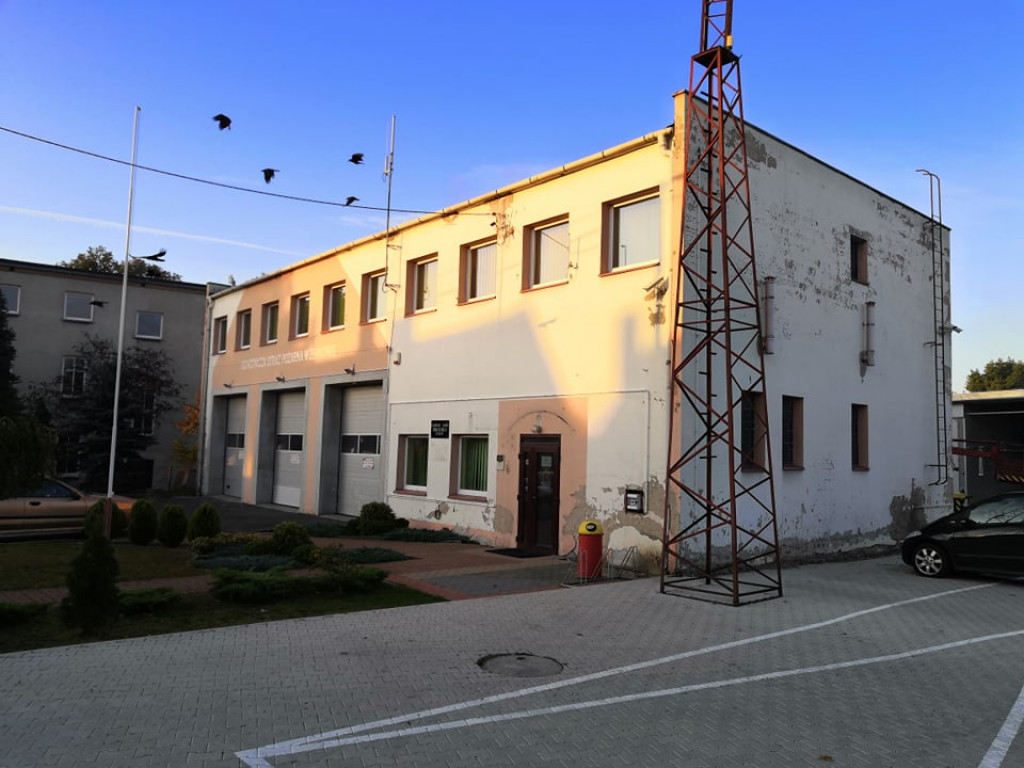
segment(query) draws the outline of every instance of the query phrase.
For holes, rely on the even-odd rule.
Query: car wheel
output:
[[[913,554],[912,563],[914,569],[919,575],[927,577],[940,577],[948,574],[951,569],[948,556],[942,548],[930,543],[923,543],[916,547]]]

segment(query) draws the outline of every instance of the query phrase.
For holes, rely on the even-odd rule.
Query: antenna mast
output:
[[[387,193],[385,239],[385,271],[383,288],[397,287],[397,285],[389,282],[390,226],[392,179],[393,175],[396,115],[392,115],[390,130],[385,153],[384,168],[382,176],[387,184]]]

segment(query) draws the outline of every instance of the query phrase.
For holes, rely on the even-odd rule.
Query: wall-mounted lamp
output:
[[[947,324],[942,327],[942,331],[945,333],[960,333],[964,330],[958,326],[954,324]]]
[[[225,382],[223,385],[224,388],[231,389],[233,386],[233,382]]]
[[[350,367],[345,367],[344,372],[350,375],[354,375],[356,373],[356,369],[354,365]]]
[[[542,417],[539,412],[536,416],[535,424],[531,428],[531,432],[535,434],[540,434],[543,430],[542,421]]]
[[[275,378],[277,382],[282,383],[286,381],[286,377],[282,375],[276,375]]]
[[[668,291],[668,280],[664,277],[659,277],[643,287],[644,293],[649,293],[654,292],[659,299]]]

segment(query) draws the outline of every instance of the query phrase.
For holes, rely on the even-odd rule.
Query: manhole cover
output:
[[[487,672],[500,675],[516,677],[539,677],[559,674],[563,670],[563,665],[555,659],[533,655],[528,653],[515,653],[513,654],[497,654],[485,656],[478,660],[478,665]]]

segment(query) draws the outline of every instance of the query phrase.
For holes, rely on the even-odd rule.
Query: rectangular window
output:
[[[567,218],[553,223],[538,225],[527,229],[526,244],[527,251],[525,275],[527,279],[524,287],[529,288],[566,281],[568,276],[569,252],[569,223]]]
[[[281,433],[276,435],[276,441],[275,446],[277,450],[298,452],[303,450],[303,444],[304,438],[303,434],[289,433]]]
[[[363,454],[376,455],[380,453],[380,435],[367,435],[347,434],[342,436],[341,449],[342,453],[349,454]]]
[[[20,314],[20,286],[0,284],[0,295],[2,297],[6,314],[11,315],[16,315]]]
[[[136,338],[159,340],[162,339],[163,313],[138,311],[136,315],[136,329],[135,334]]]
[[[324,326],[325,330],[333,330],[343,328],[345,324],[345,312],[346,286],[344,283],[325,287],[324,305],[327,309]]]
[[[495,295],[496,285],[497,245],[496,240],[482,244],[463,246],[462,251],[462,267],[460,271],[462,278],[460,301],[470,301]]]
[[[741,439],[742,469],[762,470],[766,469],[767,415],[764,392],[744,391],[741,397]]]
[[[868,284],[867,263],[867,243],[864,239],[854,235],[850,235],[850,274],[853,281],[859,282],[864,284]]]
[[[803,469],[803,397],[782,396],[782,459],[783,469]]]
[[[660,199],[656,196],[649,196],[641,199],[636,198],[606,205],[605,225],[606,229],[605,239],[606,247],[604,262],[605,272],[658,261],[660,257]]]
[[[262,312],[262,344],[268,344],[275,343],[278,339],[278,324],[279,306],[278,302],[271,302],[263,305]]]
[[[851,447],[852,469],[857,470],[865,470],[869,469],[868,452],[868,405],[854,404],[851,407]]]
[[[463,436],[458,438],[458,470],[456,488],[457,494],[472,495],[485,495],[487,491],[488,471],[489,467],[488,458],[488,438],[484,436]]]
[[[291,310],[292,316],[292,337],[300,337],[308,335],[309,326],[310,297],[309,293],[303,293],[292,298]]]
[[[378,272],[363,276],[363,322],[370,322],[384,319],[385,307],[384,296],[385,272]]]
[[[436,256],[433,256],[408,263],[407,285],[412,288],[407,293],[407,300],[406,313],[411,314],[436,308],[437,298],[437,272],[438,262]]]
[[[154,430],[155,395],[152,390],[142,390],[140,394],[131,396],[133,401],[127,402],[126,426],[129,432],[141,435],[152,435]]]
[[[236,345],[237,349],[248,349],[251,345],[251,335],[252,311],[248,309],[237,313],[236,318]]]
[[[81,395],[84,390],[87,367],[87,361],[85,357],[65,356],[62,362],[62,377],[61,396],[66,397],[76,397]]]
[[[227,349],[226,341],[227,335],[227,316],[222,316],[214,320],[212,337],[211,342],[211,354],[224,354]]]
[[[93,322],[93,294],[67,291],[64,297],[64,310],[63,319],[78,322]]]
[[[421,492],[426,492],[427,478],[428,437],[424,435],[402,435],[399,439],[399,475],[400,489]]]

